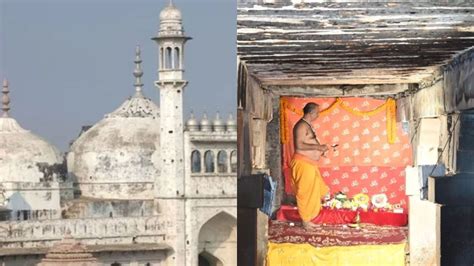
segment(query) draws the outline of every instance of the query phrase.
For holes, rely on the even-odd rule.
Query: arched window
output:
[[[175,69],[179,69],[181,68],[180,63],[180,52],[178,47],[177,47],[175,48],[174,49],[174,67]]]
[[[112,266],[121,266],[121,264],[117,262],[115,262],[110,265]]]
[[[172,48],[168,47],[166,49],[165,66],[166,69],[171,69],[172,67]]]
[[[201,155],[199,151],[198,150],[194,150],[191,155],[191,172],[193,173],[197,173],[201,172]]]
[[[235,150],[233,150],[230,155],[231,172],[233,172],[233,173],[237,172],[237,151]]]
[[[164,50],[162,46],[160,49],[159,68],[162,69],[164,68]]]
[[[214,171],[214,155],[212,151],[208,150],[209,151],[206,151],[204,156],[205,164],[205,172],[208,173],[213,173]]]
[[[228,166],[227,153],[224,151],[222,150],[218,152],[217,160],[218,172],[221,173],[226,173],[228,168]]]

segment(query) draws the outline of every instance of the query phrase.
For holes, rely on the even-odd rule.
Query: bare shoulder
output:
[[[304,121],[300,120],[295,124],[295,125],[293,129],[294,133],[295,132],[307,131],[309,128],[309,127]]]

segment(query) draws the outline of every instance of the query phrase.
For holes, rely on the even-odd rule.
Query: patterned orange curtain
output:
[[[292,130],[295,124],[303,116],[302,109],[309,102],[314,102],[320,105],[320,117],[312,124],[321,143],[339,145],[336,151],[331,151],[319,161],[321,173],[332,193],[339,191],[352,195],[363,192],[370,195],[382,193],[386,193],[391,204],[406,203],[405,190],[405,166],[412,164],[412,155],[409,137],[396,122],[396,103],[394,99],[381,100],[366,98],[312,98],[282,97],[280,102],[281,136],[283,155],[283,169],[286,180],[286,192],[292,194],[292,189],[288,182],[291,177],[289,169],[289,163],[294,152]]]

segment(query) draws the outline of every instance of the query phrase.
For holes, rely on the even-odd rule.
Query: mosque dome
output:
[[[233,114],[229,114],[229,116],[227,120],[226,125],[227,131],[233,132],[236,131],[237,127],[236,121],[234,119],[232,115]]]
[[[219,112],[217,112],[216,115],[215,120],[214,118],[213,125],[214,131],[219,131],[217,132],[225,131],[225,126],[223,122],[220,117]]]
[[[204,113],[203,117],[200,123],[201,132],[202,131],[212,131],[212,127],[210,122],[207,116],[207,113]]]
[[[16,120],[8,115],[9,108],[8,83],[5,79],[3,83],[3,115],[0,119],[0,182],[39,182],[43,179],[48,178],[48,174],[45,170],[45,166],[51,166],[55,164],[61,164],[63,160],[59,150],[40,137],[21,127]]]
[[[180,10],[176,8],[173,4],[170,4],[160,12],[160,21],[167,21],[171,20],[180,21],[182,20],[182,15]]]
[[[107,199],[126,198],[143,199],[152,197],[154,180],[159,173],[159,143],[160,123],[158,106],[141,93],[141,73],[139,51],[135,61],[138,75],[134,74],[136,78],[136,92],[134,96],[128,99],[118,108],[82,134],[73,142],[68,158],[68,168],[70,177],[78,183],[83,197],[87,197]]]
[[[192,111],[189,119],[188,119],[186,123],[186,127],[188,131],[197,131],[199,130],[199,126],[198,122],[195,117],[193,112]]]

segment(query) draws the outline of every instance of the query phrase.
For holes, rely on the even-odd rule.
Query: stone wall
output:
[[[70,219],[38,221],[4,222],[0,223],[0,248],[31,248],[50,247],[54,242],[62,239],[66,232],[70,231],[72,236],[86,245],[129,244],[134,242],[139,243],[164,243],[166,240],[166,233],[175,226],[171,221],[165,221],[161,216],[155,216],[151,217],[129,218],[78,219]]]
[[[11,220],[43,219],[56,219],[60,217],[60,191],[58,182],[54,181],[49,182],[6,182],[2,183],[3,188],[5,191],[5,196],[7,199],[6,207],[12,210],[11,215]]]

